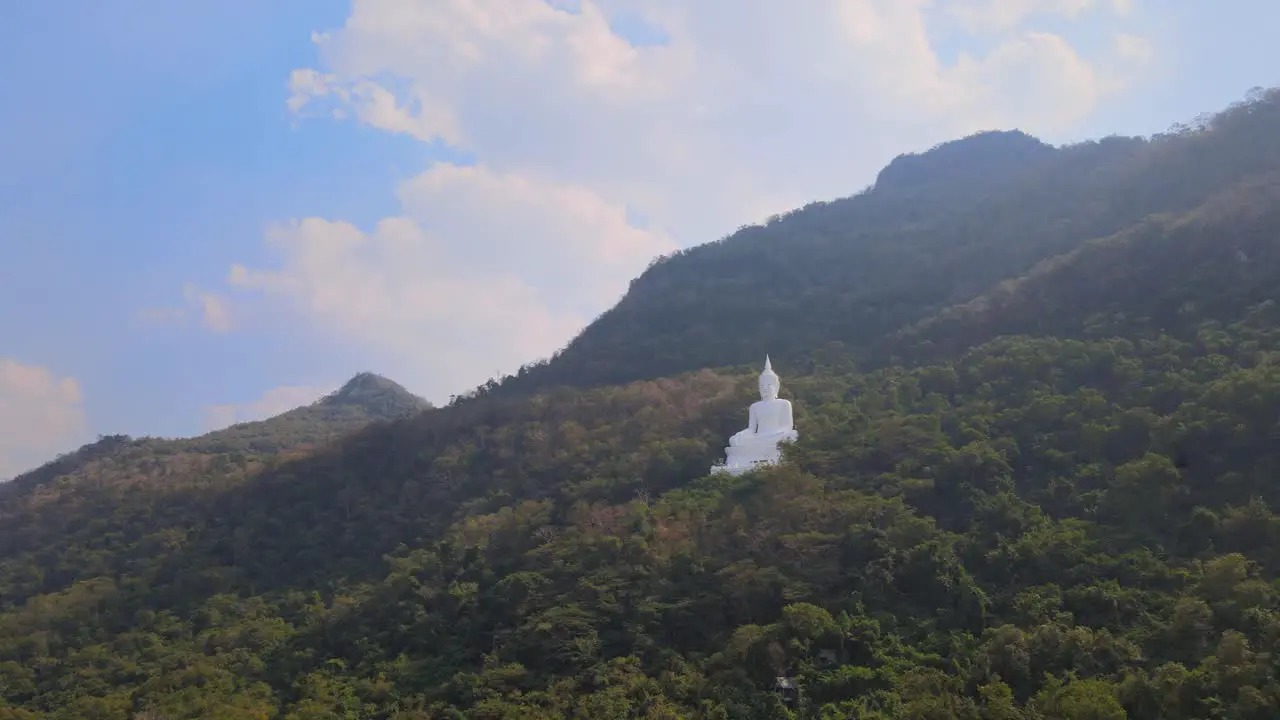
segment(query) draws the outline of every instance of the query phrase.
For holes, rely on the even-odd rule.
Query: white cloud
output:
[[[340,119],[346,117],[346,110],[351,108],[356,119],[371,126],[391,132],[408,134],[427,143],[437,138],[452,143],[461,139],[456,124],[449,111],[420,102],[404,105],[392,92],[373,82],[362,81],[343,86],[336,75],[320,73],[311,69],[298,69],[291,73],[289,85],[291,92],[286,104],[295,113],[300,112],[317,100],[328,98],[339,101],[340,105],[333,110],[334,117]]]
[[[863,186],[892,156],[981,129],[1015,126],[1053,139],[1067,134],[1105,98],[1133,80],[1137,35],[1099,55],[1083,55],[1066,37],[1029,28],[1030,18],[1048,16],[1098,24],[1115,35],[1116,12],[1098,12],[1096,0],[823,0],[791,4],[760,0],[691,3],[680,0],[583,0],[575,13],[538,0],[357,0],[343,28],[316,37],[323,64],[293,73],[288,106],[300,115],[321,113],[457,149],[479,159],[476,168],[436,165],[398,189],[404,211],[366,232],[337,220],[309,219],[275,228],[269,239],[281,256],[278,268],[232,270],[232,286],[285,304],[336,340],[359,343],[385,367],[406,367],[403,379],[435,399],[551,351],[609,304],[652,256],[671,247],[712,240],[737,226],[812,200],[845,195]],[[615,19],[658,27],[667,42],[634,46],[612,29]],[[937,38],[968,35],[965,51],[944,62]],[[645,228],[627,220],[644,216]]]
[[[149,325],[186,325],[190,315],[194,314],[203,328],[218,333],[226,333],[233,329],[234,321],[229,301],[225,296],[202,290],[190,282],[183,287],[183,297],[186,307],[165,307],[147,308],[141,311],[140,317],[143,322]]]
[[[1047,129],[1063,130],[1083,119],[1093,107],[1105,88],[1100,82],[1092,66],[1080,58],[1061,37],[1048,33],[1028,33],[1001,46],[980,63],[971,64],[963,57],[955,72],[977,78],[986,76],[984,81],[976,81],[992,104],[1001,107],[1003,112],[1020,116],[1033,125]]]
[[[664,235],[632,228],[623,208],[610,205],[585,189],[532,181],[524,177],[495,174],[481,167],[458,167],[442,163],[406,183],[399,189],[405,215],[384,220],[368,234],[349,224],[312,218],[274,228],[268,238],[281,260],[271,271],[234,267],[229,279],[232,286],[279,299],[338,340],[352,340],[388,359],[389,371],[435,400],[551,352],[597,311],[615,301],[628,280],[654,256],[674,247]]]
[[[269,418],[299,407],[311,404],[333,389],[317,386],[279,386],[271,389],[255,400],[244,404],[224,404],[205,407],[205,425],[208,430],[217,430],[239,423],[250,422]]]
[[[51,459],[57,452],[66,451],[85,439],[81,391],[74,378],[60,378],[44,367],[20,364],[17,360],[0,358],[0,479],[5,479],[35,467]]]
[[[953,2],[948,7],[948,12],[971,31],[1003,31],[1017,27],[1029,18],[1036,16],[1047,16],[1074,19],[1098,6],[1097,0],[982,0],[967,2]]]
[[[1146,38],[1126,33],[1118,33],[1115,37],[1115,45],[1118,56],[1126,60],[1144,64],[1152,59],[1154,52],[1152,45]]]
[[[232,329],[233,323],[231,310],[226,299],[218,294],[203,291],[191,284],[187,284],[184,289],[184,296],[188,304],[192,306],[197,310],[203,327],[218,333],[228,332]]]

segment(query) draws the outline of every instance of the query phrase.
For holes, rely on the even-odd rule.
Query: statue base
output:
[[[710,474],[726,473],[735,476],[740,476],[751,470],[758,469],[771,465],[776,464],[776,462],[764,461],[755,461],[745,465],[731,465],[727,463],[713,465],[710,469]]]
[[[780,443],[794,441],[797,437],[796,431],[791,431],[775,442],[758,445],[734,446],[726,447],[726,458],[725,462],[712,466],[710,470],[711,474],[720,473],[727,473],[737,476],[752,470],[779,463],[781,459]]]

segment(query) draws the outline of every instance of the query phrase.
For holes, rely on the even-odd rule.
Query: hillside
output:
[[[1021,133],[984,133],[943,145],[922,154],[901,156],[882,171],[873,187],[853,197],[811,204],[761,226],[745,227],[722,241],[691,248],[659,261],[633,282],[627,295],[550,361],[532,364],[502,383],[503,392],[533,392],[560,385],[588,387],[670,375],[705,368],[754,364],[763,346],[779,358],[795,360],[834,341],[856,350],[954,305],[967,303],[1005,279],[1020,277],[1038,264],[1093,240],[1123,232],[1155,214],[1180,215],[1202,205],[1221,190],[1275,172],[1280,163],[1280,88],[1259,92],[1200,125],[1182,127],[1151,139],[1114,137],[1053,149]]]
[[[243,423],[187,441],[183,445],[185,449],[213,452],[232,450],[270,453],[298,447],[314,445],[329,441],[376,421],[386,421],[412,416],[433,407],[429,402],[412,394],[396,382],[373,373],[364,372],[356,375],[334,392],[309,405],[297,408],[263,421]]]
[[[194,438],[172,439],[150,437],[135,439],[125,435],[102,436],[96,441],[0,485],[0,504],[13,499],[38,487],[54,484],[59,478],[85,472],[99,462],[117,459],[139,449],[145,454],[153,451],[163,455],[187,454],[228,455],[243,459],[247,455],[276,453],[323,444],[374,422],[406,417],[430,408],[430,403],[410,393],[397,383],[372,373],[358,374],[333,393],[307,406],[300,407],[261,421],[241,423]]]
[[[1056,150],[1020,133],[986,133],[893,162],[870,192],[803,211],[655,264],[624,299],[555,359],[431,413],[392,382],[364,374],[314,406],[192,440],[108,438],[2,488],[0,536],[0,718],[650,718],[1022,718],[1271,718],[1280,715],[1280,441],[1280,149],[1275,132],[1280,93],[1267,92],[1197,127],[1152,140],[1114,139]],[[784,466],[733,480],[703,476],[753,399],[755,376],[732,370],[765,351],[772,353],[802,434]]]
[[[86,548],[133,540],[143,524],[153,522],[153,506],[162,498],[174,505],[201,504],[277,463],[299,456],[372,424],[412,416],[431,406],[392,381],[370,373],[360,373],[331,394],[314,403],[262,421],[239,424],[195,438],[173,439],[108,436],[0,486],[0,608],[19,601],[29,593],[26,587],[60,587],[69,576],[62,574],[62,563],[44,564],[49,552],[63,553],[82,542]]]
[[[1024,275],[1004,281],[990,291],[880,340],[867,355],[880,363],[898,361],[921,362],[928,358],[950,357],[968,347],[1004,335],[1018,334],[1078,338],[1167,334],[1192,342],[1203,332],[1218,333],[1218,321],[1261,313],[1270,319],[1280,272],[1280,251],[1275,232],[1280,226],[1280,171],[1222,187],[1203,204],[1187,213],[1155,215],[1115,235],[1087,242],[1076,249],[1041,262]]]
[[[697,476],[737,416],[751,384],[712,374],[531,400],[476,402],[458,423],[442,423],[440,412],[359,434],[321,453],[279,465],[205,506],[188,501],[153,504],[147,534],[130,541],[89,536],[60,550],[63,589],[32,597],[0,617],[0,673],[8,702],[61,717],[123,717],[149,707],[160,717],[332,717],[343,708],[367,717],[788,717],[771,685],[776,673],[799,678],[809,711],[829,705],[827,717],[1079,717],[1083,706],[1103,717],[1199,717],[1219,705],[1228,717],[1268,717],[1280,695],[1270,658],[1280,613],[1275,546],[1277,445],[1270,434],[1280,419],[1280,372],[1257,359],[1277,350],[1280,332],[1247,324],[1230,328],[1220,351],[1167,339],[1147,343],[1010,339],[979,347],[953,363],[865,374],[826,372],[789,382],[805,434],[790,467],[728,483]]]

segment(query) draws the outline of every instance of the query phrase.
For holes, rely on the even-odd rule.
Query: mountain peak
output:
[[[204,452],[226,452],[232,449],[247,449],[256,452],[277,452],[283,449],[323,443],[376,421],[397,419],[415,415],[432,407],[429,402],[413,394],[394,381],[371,372],[360,372],[338,389],[311,405],[303,406],[261,421],[238,424],[185,442],[186,449]]]
[[[385,377],[372,372],[359,372],[346,382],[340,389],[330,396],[331,399],[345,399],[359,397],[370,393],[389,392],[398,392],[408,394],[407,390],[397,383]]]
[[[321,400],[319,404],[327,406],[355,405],[380,414],[396,415],[426,409],[432,406],[427,401],[411,393],[397,382],[372,372],[360,372],[347,381],[341,388]]]
[[[1053,154],[1055,148],[1021,131],[982,131],[961,139],[939,144],[925,152],[900,155],[881,171],[875,183],[875,190],[879,193],[941,189],[972,189],[975,185],[984,187],[1001,182],[1038,161]]]

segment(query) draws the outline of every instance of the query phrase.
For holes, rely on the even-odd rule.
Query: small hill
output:
[[[123,435],[106,436],[0,486],[0,573],[14,563],[32,562],[32,553],[54,544],[89,543],[114,532],[137,533],[139,515],[130,512],[134,499],[143,498],[144,508],[132,508],[149,516],[159,498],[170,498],[176,504],[203,503],[286,459],[302,457],[342,437],[373,424],[408,418],[431,408],[430,404],[387,378],[363,372],[323,399],[262,421],[243,423],[198,437],[182,439],[133,438]],[[12,585],[0,589],[0,606],[14,598]],[[49,568],[39,573],[49,582],[59,576]]]
[[[310,405],[297,408],[264,420],[242,423],[194,438],[176,439],[148,437],[135,439],[125,435],[108,435],[0,485],[0,502],[72,474],[90,465],[130,451],[162,449],[166,454],[181,453],[223,454],[270,453],[314,445],[328,441],[373,422],[402,418],[432,408],[430,403],[408,391],[397,383],[374,373],[363,372],[356,375],[340,388]]]
[[[431,408],[431,403],[411,393],[394,381],[370,372],[364,372],[356,375],[337,390],[310,405],[297,408],[265,420],[238,424],[191,440],[179,441],[189,449],[205,452],[224,452],[234,450],[257,452],[276,452],[290,448],[322,443],[375,421],[387,421],[408,417]]]

